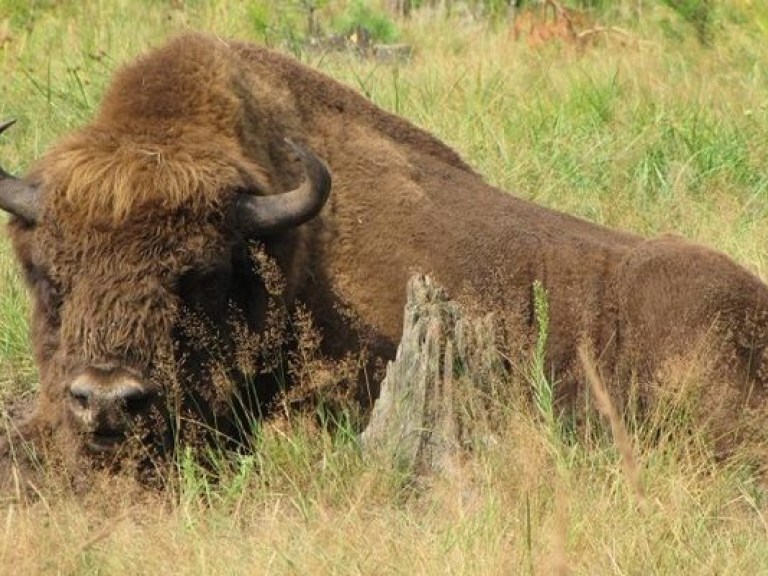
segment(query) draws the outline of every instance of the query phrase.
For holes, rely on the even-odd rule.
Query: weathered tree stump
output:
[[[418,275],[409,279],[402,338],[394,361],[388,364],[385,378],[368,426],[361,436],[364,453],[370,458],[388,460],[406,472],[420,474],[443,471],[470,441],[465,401],[467,388],[481,391],[504,374],[503,364],[496,348],[494,323],[491,314],[481,318],[465,318],[457,303],[448,300],[444,292],[428,277]]]

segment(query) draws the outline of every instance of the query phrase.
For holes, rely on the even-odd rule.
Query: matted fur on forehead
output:
[[[62,210],[72,217],[76,216],[86,221],[111,221],[118,223],[127,220],[134,211],[150,207],[168,210],[185,207],[199,213],[219,206],[223,191],[248,184],[246,173],[254,174],[260,172],[256,166],[245,167],[246,162],[236,156],[236,150],[230,155],[224,153],[229,143],[210,136],[199,144],[188,140],[175,142],[169,146],[161,146],[154,142],[144,142],[134,137],[96,133],[90,128],[70,138],[46,157],[41,176],[48,207],[58,212]],[[80,145],[76,140],[89,140]]]
[[[64,139],[41,159],[34,171],[44,186],[48,206],[55,209],[65,202],[67,212],[89,220],[123,221],[135,210],[154,205],[163,209],[188,208],[205,210],[219,204],[222,191],[251,183],[247,180],[259,179],[260,170],[243,158],[237,135],[242,122],[242,102],[235,91],[238,63],[224,45],[214,39],[190,35],[170,43],[118,71],[106,93],[98,115],[93,122]]]

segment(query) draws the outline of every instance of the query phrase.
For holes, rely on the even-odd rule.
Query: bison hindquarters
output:
[[[724,255],[675,237],[664,237],[643,243],[626,258],[618,272],[619,314],[617,341],[619,351],[616,378],[620,383],[634,379],[640,382],[640,401],[647,406],[677,396],[677,401],[686,400],[713,436],[718,452],[724,455],[748,438],[763,436],[760,414],[766,411],[768,370],[765,354],[768,344],[768,289],[761,281]]]

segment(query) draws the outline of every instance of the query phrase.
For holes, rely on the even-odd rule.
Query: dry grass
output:
[[[621,415],[617,411],[599,374],[592,355],[583,344],[579,349],[579,358],[589,386],[594,396],[597,407],[600,413],[609,421],[613,439],[620,453],[622,469],[633,492],[641,503],[645,500],[644,492],[640,482],[639,468],[634,455],[634,447]]]
[[[180,454],[167,489],[149,493],[116,476],[100,478],[85,496],[55,483],[38,486],[36,499],[3,499],[0,541],[0,574],[224,573],[457,574],[606,574],[610,573],[757,574],[768,570],[765,488],[744,458],[717,464],[683,421],[679,426],[661,404],[651,425],[620,418],[606,401],[607,424],[593,412],[588,435],[576,441],[564,426],[557,433],[517,394],[500,395],[493,437],[456,465],[452,474],[416,488],[395,472],[361,458],[352,426],[342,424],[330,432],[299,416],[259,429],[252,455],[221,458],[214,478],[200,468],[192,454]],[[365,93],[382,106],[410,118],[455,146],[491,181],[541,203],[612,226],[651,234],[671,229],[721,249],[766,278],[768,224],[768,76],[764,8],[735,1],[722,6],[715,45],[706,50],[671,13],[649,6],[643,22],[618,22],[630,30],[632,43],[607,37],[580,51],[553,41],[534,48],[513,40],[513,28],[417,15],[403,27],[403,38],[415,45],[414,60],[398,67],[338,54],[304,53],[300,57]],[[227,36],[261,37],[253,22],[257,3],[193,2],[0,2],[0,117],[19,117],[20,123],[0,145],[3,166],[20,171],[55,138],[91,115],[112,70],[124,60],[190,25]],[[26,297],[5,245],[0,248],[0,401],[35,387],[26,337]],[[649,442],[655,424],[664,424],[662,441]],[[591,376],[594,394],[600,396],[600,377]],[[523,377],[509,386],[529,386]]]
[[[16,574],[61,573],[118,573],[155,574],[172,567],[176,573],[412,573],[435,574],[580,573],[623,573],[640,569],[666,573],[760,573],[765,567],[765,524],[757,492],[737,470],[725,468],[714,475],[710,470],[680,463],[652,451],[643,454],[649,505],[640,507],[624,488],[620,468],[609,445],[588,455],[573,446],[556,457],[554,447],[543,440],[539,424],[521,416],[500,437],[498,446],[465,462],[450,479],[437,479],[417,494],[390,480],[391,472],[349,456],[340,479],[339,461],[330,446],[314,446],[311,478],[302,475],[295,452],[279,473],[255,473],[239,487],[194,485],[187,470],[185,486],[159,494],[136,493],[120,479],[108,478],[84,497],[61,494],[29,504],[5,506],[0,560]],[[291,444],[305,440],[276,433],[271,442]]]

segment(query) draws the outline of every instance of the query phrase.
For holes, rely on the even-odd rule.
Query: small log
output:
[[[495,345],[495,326],[491,314],[479,319],[465,317],[457,304],[447,298],[445,292],[426,276],[418,275],[409,279],[402,338],[394,361],[388,364],[380,395],[373,409],[370,421],[361,438],[364,453],[371,458],[388,461],[408,473],[423,474],[447,469],[470,441],[468,422],[465,409],[466,385],[480,392],[504,373],[504,367]]]

